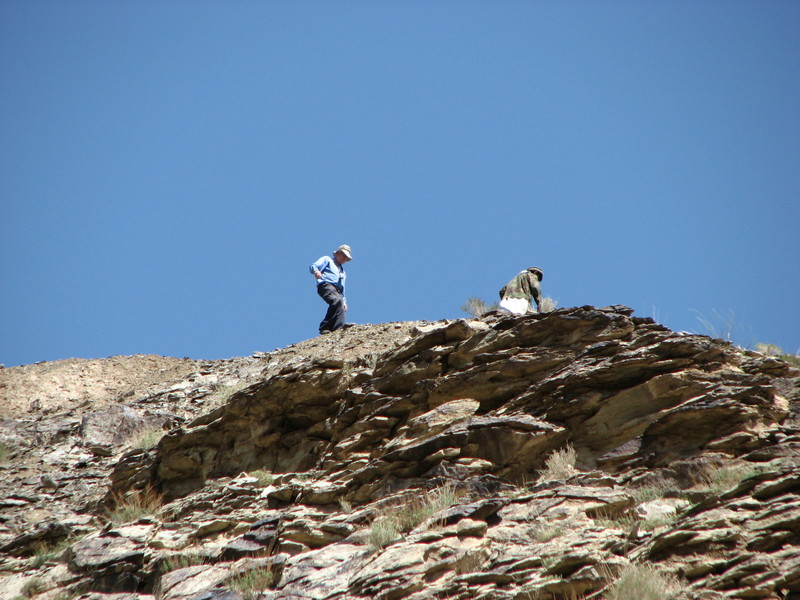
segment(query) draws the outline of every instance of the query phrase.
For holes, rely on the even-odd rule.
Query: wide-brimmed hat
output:
[[[336,252],[341,252],[350,260],[352,260],[352,256],[351,249],[349,245],[343,244],[337,248]]]
[[[537,274],[539,280],[540,282],[543,278],[543,270],[538,267],[531,267],[526,270],[528,271]]]

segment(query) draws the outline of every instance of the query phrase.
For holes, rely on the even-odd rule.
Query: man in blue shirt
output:
[[[323,256],[308,268],[317,281],[317,292],[328,305],[328,310],[319,327],[320,334],[326,334],[344,327],[347,305],[345,297],[345,281],[346,275],[343,264],[353,259],[349,245],[342,245],[333,253],[333,257]]]

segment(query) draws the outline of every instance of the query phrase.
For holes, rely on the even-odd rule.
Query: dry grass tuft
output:
[[[459,309],[475,317],[480,317],[484,314],[491,311],[499,309],[499,304],[495,303],[490,304],[477,297],[470,297]]]
[[[576,452],[570,444],[564,448],[553,452],[547,458],[544,471],[540,475],[540,481],[563,480],[567,479],[578,472],[575,466],[577,458]]]
[[[273,583],[274,577],[271,569],[267,567],[250,570],[240,573],[236,575],[226,583],[229,588],[238,592],[244,600],[256,600]]]
[[[552,298],[548,297],[541,298],[539,305],[539,313],[547,313],[551,312],[556,309],[557,305],[557,301]]]
[[[132,490],[126,493],[121,493],[113,495],[113,507],[106,512],[106,517],[111,523],[118,524],[133,522],[145,516],[155,515],[163,504],[163,496],[154,489],[149,485],[141,490]]]

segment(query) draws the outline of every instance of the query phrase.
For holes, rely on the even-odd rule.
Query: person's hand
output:
[[[344,305],[344,311],[347,311],[348,309],[348,307],[346,303]]]
[[[322,276],[321,272],[318,270],[313,273],[315,279],[319,280]]]

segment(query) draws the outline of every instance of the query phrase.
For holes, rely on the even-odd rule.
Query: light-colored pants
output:
[[[522,315],[531,312],[533,312],[531,304],[529,300],[522,298],[503,298],[499,304],[500,308],[517,315]]]

